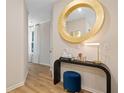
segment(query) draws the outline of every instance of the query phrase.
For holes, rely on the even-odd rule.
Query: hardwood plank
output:
[[[47,66],[42,65],[38,64],[29,63],[29,72],[24,86],[18,88],[7,93],[66,93],[68,92],[64,91],[63,87],[63,83],[62,82],[56,85],[53,84],[52,78],[51,75],[52,77],[50,70],[51,69]],[[85,90],[83,90],[79,93],[92,93]]]

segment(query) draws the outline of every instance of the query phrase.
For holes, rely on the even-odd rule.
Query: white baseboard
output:
[[[106,93],[98,90],[97,90],[84,86],[80,88],[88,91],[89,91],[93,93]],[[61,82],[63,82],[63,79],[61,77]]]
[[[9,92],[15,89],[24,85],[27,77],[28,75],[28,70],[24,78],[24,81],[16,84],[9,87],[8,87],[6,91]]]
[[[50,64],[43,63],[39,63],[39,64],[47,66],[50,66]]]
[[[90,88],[86,87],[81,88],[88,91],[89,91],[93,93],[103,93],[105,92],[101,92],[101,91]]]
[[[13,90],[24,85],[25,82],[22,82],[18,83],[9,87],[8,87],[6,91],[9,92],[12,90]]]

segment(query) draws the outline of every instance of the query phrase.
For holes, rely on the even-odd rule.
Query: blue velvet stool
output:
[[[72,71],[68,71],[64,72],[63,78],[64,84],[64,89],[68,91],[69,92],[73,93],[78,92],[80,92],[81,88],[81,77],[79,73]]]

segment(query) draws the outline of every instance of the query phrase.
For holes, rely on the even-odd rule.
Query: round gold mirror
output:
[[[96,33],[100,31],[100,29],[102,26],[104,19],[104,11],[102,6],[99,2],[98,0],[75,0],[73,1],[67,5],[63,11],[62,12],[59,18],[58,28],[60,34],[63,39],[69,42],[74,43],[79,43],[84,41],[90,38],[91,37],[93,37]]]
[[[95,23],[96,19],[96,16],[95,11],[92,10],[92,9],[85,7],[81,7],[79,8],[78,8],[73,11],[71,12],[73,13],[69,13],[71,14],[67,16],[65,26],[66,31],[73,37],[80,37],[91,31],[91,29]]]

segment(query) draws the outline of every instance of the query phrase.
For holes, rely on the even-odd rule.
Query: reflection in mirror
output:
[[[81,7],[76,9],[71,13],[70,14],[67,18],[66,21],[66,30],[71,36],[75,37],[79,37],[88,32],[92,30],[91,29],[95,23],[96,17],[95,11],[92,10],[92,9],[84,7]]]

